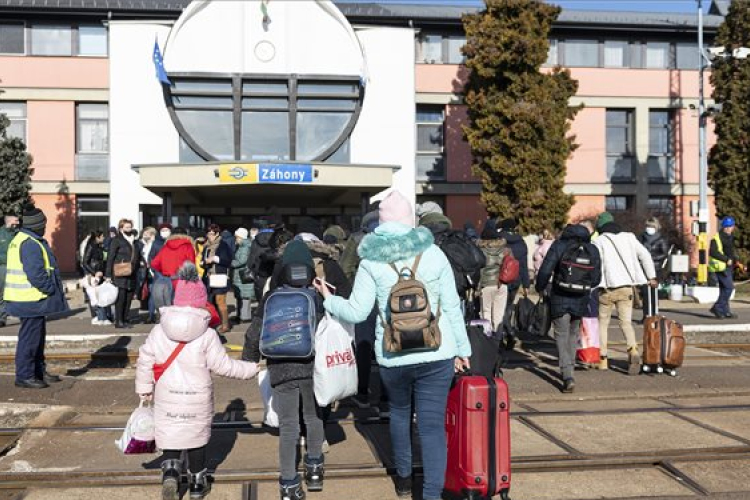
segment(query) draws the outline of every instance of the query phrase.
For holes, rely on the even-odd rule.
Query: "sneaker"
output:
[[[113,323],[111,321],[107,320],[103,320],[98,324],[101,326],[111,326]]]
[[[378,413],[378,417],[382,419],[389,418],[390,418],[390,407],[388,402],[384,401],[383,401],[378,404],[377,409]]]
[[[629,360],[628,361],[628,374],[632,376],[639,374],[641,369],[641,359],[637,347],[631,347],[628,351]]]
[[[300,477],[298,476],[295,480],[291,481],[285,481],[281,480],[279,485],[280,489],[280,500],[305,500],[305,493],[303,489],[302,489]]]
[[[561,392],[564,393],[572,393],[574,392],[575,384],[574,379],[570,378],[572,379],[565,379],[563,382],[563,386]]]
[[[324,471],[324,465],[323,458],[313,459],[305,456],[304,464],[305,472],[305,481],[308,491],[315,492],[323,491]]]
[[[102,324],[101,323],[97,318],[93,318],[91,321],[91,325],[97,326]]]
[[[396,495],[400,498],[412,497],[412,477],[401,477],[396,474],[393,479],[394,481]]]
[[[196,500],[205,498],[209,494],[211,487],[212,477],[208,475],[207,469],[205,469],[195,474],[191,473],[189,474],[190,480],[189,490],[190,498]]]
[[[325,454],[329,453],[330,449],[330,445],[328,441],[326,440],[324,440],[322,444],[322,453]]]
[[[606,357],[601,357],[598,367],[598,369],[603,371],[609,369],[608,362],[608,358]]]
[[[163,472],[162,479],[162,500],[179,500],[179,488],[181,479],[183,463],[181,460],[171,459],[162,462],[161,467]]]
[[[709,312],[714,315],[715,318],[718,319],[722,320],[726,318],[726,315],[718,311],[715,307],[715,306],[710,308]]]

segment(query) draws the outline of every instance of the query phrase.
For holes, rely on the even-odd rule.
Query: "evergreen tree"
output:
[[[548,58],[550,28],[562,9],[537,0],[486,0],[485,10],[463,17],[467,40],[464,50],[470,75],[464,91],[470,122],[463,130],[474,157],[473,172],[482,180],[483,188],[481,198],[491,216],[516,217],[521,231],[530,233],[565,225],[574,197],[563,192],[567,160],[576,147],[573,137],[568,135],[571,122],[580,108],[569,106],[569,99],[577,93],[578,85],[567,70],[557,68],[543,72],[539,70]]]
[[[750,60],[727,59],[715,61],[711,77],[711,81],[714,88],[713,98],[724,107],[714,118],[717,141],[709,156],[709,182],[715,193],[715,203],[718,216],[732,215],[737,221],[735,240],[738,249],[747,257],[750,250],[750,160],[750,68]],[[735,0],[731,5],[724,22],[719,29],[715,45],[725,47],[728,52],[739,47],[750,47],[750,3],[746,0]]]
[[[30,195],[31,185],[31,176],[33,172],[31,156],[27,153],[24,141],[18,138],[8,137],[7,131],[10,122],[6,115],[0,113],[0,215],[7,214],[21,214],[24,206],[32,203]]]

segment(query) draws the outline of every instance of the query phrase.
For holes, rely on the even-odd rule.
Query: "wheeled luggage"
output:
[[[643,372],[647,373],[653,370],[660,374],[665,371],[672,376],[676,376],[676,369],[682,366],[684,358],[684,352],[686,344],[683,333],[683,328],[681,324],[658,314],[658,295],[656,290],[649,287],[647,293],[650,309],[655,314],[644,319],[643,350]]]
[[[445,491],[453,497],[465,500],[489,499],[498,494],[502,500],[509,500],[511,475],[510,426],[510,402],[507,384],[499,378],[465,375],[458,375],[449,394],[446,415],[446,427],[448,447],[448,460],[445,483]]]

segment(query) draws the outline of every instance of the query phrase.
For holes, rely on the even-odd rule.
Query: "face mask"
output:
[[[124,231],[124,234],[128,236],[132,236],[136,233],[135,232],[134,230],[129,230],[131,231]]]
[[[644,231],[649,235],[653,235],[657,232],[655,228],[649,227]]]
[[[162,230],[161,232],[160,230],[160,235],[163,239],[167,239],[171,236],[171,232],[167,230]]]

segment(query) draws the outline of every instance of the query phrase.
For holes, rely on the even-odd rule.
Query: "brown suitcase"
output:
[[[676,375],[676,369],[682,366],[684,360],[685,342],[682,324],[659,315],[657,299],[649,298],[652,302],[655,315],[647,317],[644,323],[643,348],[643,372],[649,372],[653,366],[659,374],[665,369],[669,370],[669,375]],[[656,290],[650,289],[649,295],[656,297]]]

